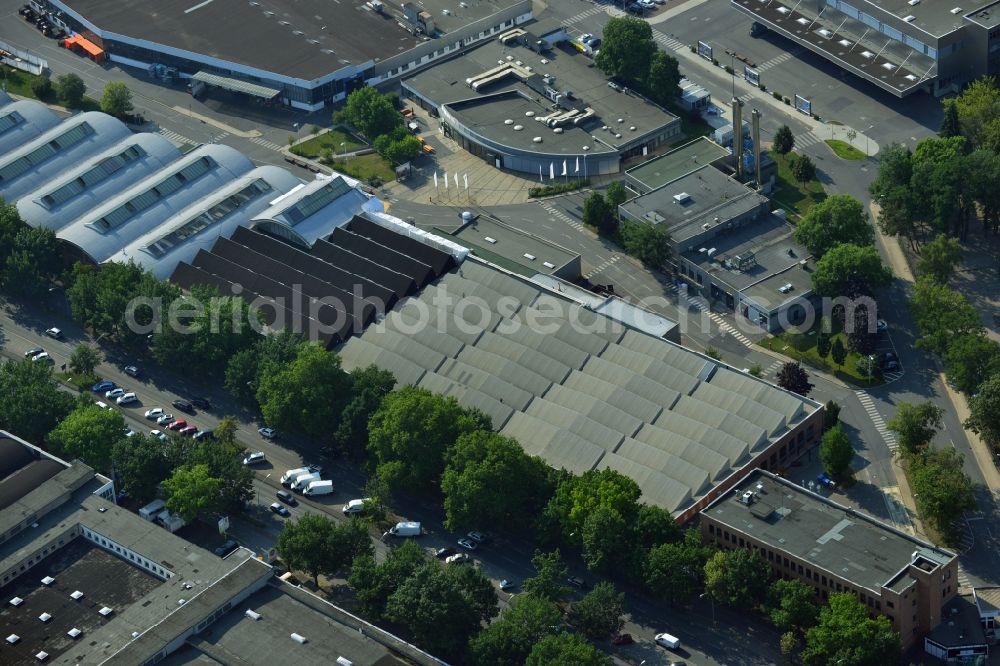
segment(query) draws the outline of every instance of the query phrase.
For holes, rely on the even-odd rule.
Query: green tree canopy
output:
[[[225,387],[243,406],[254,409],[259,409],[256,393],[262,375],[277,372],[296,358],[300,349],[305,343],[301,336],[287,329],[269,335],[257,338],[251,347],[237,351],[228,359],[225,375]]]
[[[679,84],[681,78],[678,62],[673,56],[662,50],[656,50],[653,54],[643,84],[644,91],[655,101],[662,105],[671,104],[680,93]]]
[[[926,402],[916,405],[901,401],[897,406],[896,414],[885,424],[887,428],[896,433],[901,448],[908,453],[915,453],[926,448],[942,425],[943,410],[930,402]]]
[[[809,666],[829,666],[836,663],[845,666],[870,666],[874,664],[889,664],[899,662],[901,650],[899,635],[894,631],[888,618],[883,615],[871,616],[867,607],[861,604],[854,593],[830,593],[828,605],[821,608],[819,623],[807,631],[806,644],[801,656],[803,663]]]
[[[628,197],[627,191],[621,181],[613,181],[607,186],[605,194],[605,200],[612,213],[617,216],[618,211],[618,207],[626,201]]]
[[[946,284],[953,275],[962,258],[961,246],[958,240],[940,233],[933,241],[923,246],[916,267],[918,275],[927,277],[940,284]]]
[[[348,96],[343,109],[334,116],[334,122],[347,121],[373,142],[377,137],[391,133],[394,129],[402,124],[402,118],[395,108],[391,99],[387,96],[380,93],[375,89],[367,86],[353,91]]]
[[[25,298],[38,298],[44,294],[49,284],[62,268],[61,254],[54,232],[42,227],[20,229],[16,234],[4,265],[3,283],[6,292]]]
[[[648,549],[667,543],[675,543],[682,540],[684,533],[669,511],[657,506],[646,504],[641,504],[635,519],[634,528],[634,541],[641,548]]]
[[[583,559],[589,569],[610,576],[634,573],[630,571],[629,560],[635,549],[631,526],[619,512],[612,508],[604,505],[598,505],[585,519],[582,532]]]
[[[655,269],[661,269],[665,267],[672,255],[670,235],[666,225],[624,220],[620,227],[623,247],[627,253],[637,258],[650,268]]]
[[[562,612],[555,604],[547,599],[530,594],[520,594],[512,600],[512,606],[502,613],[501,618],[493,622],[471,640],[470,647],[474,663],[496,666],[522,666],[535,645],[545,636],[553,633],[562,621]]]
[[[833,298],[841,296],[852,298],[862,295],[872,295],[875,289],[887,286],[892,281],[892,274],[882,263],[880,256],[874,246],[859,246],[845,243],[834,246],[819,259],[812,274],[813,289],[819,295]]]
[[[171,476],[162,482],[162,487],[166,497],[166,508],[179,515],[188,524],[198,517],[211,513],[218,505],[221,480],[211,475],[208,466],[203,464],[181,466],[173,471]]]
[[[99,349],[91,345],[84,343],[79,343],[74,349],[70,356],[68,365],[72,372],[84,375],[92,375],[95,369],[102,359],[102,354]]]
[[[624,594],[617,591],[612,583],[604,581],[597,584],[580,600],[573,604],[570,611],[570,616],[573,623],[583,633],[592,639],[599,640],[606,640],[619,633],[624,625],[625,606]]]
[[[548,467],[541,459],[528,456],[517,441],[485,429],[460,434],[446,454],[447,463],[441,481],[446,518],[444,526],[451,531],[479,528],[485,525],[493,525],[511,530],[524,530],[528,526],[523,517],[536,514],[547,502],[551,493],[548,481]]]
[[[546,553],[536,550],[531,560],[536,572],[535,576],[524,581],[522,587],[525,593],[555,602],[568,593],[569,589],[564,582],[568,574],[568,569],[561,557],[559,549]]]
[[[942,121],[937,135],[942,138],[946,138],[961,135],[961,128],[959,116],[958,107],[954,99],[941,100],[944,112]]]
[[[330,545],[335,526],[332,519],[322,514],[309,512],[301,514],[297,519],[285,521],[275,546],[279,556],[289,569],[304,571],[309,574],[318,586],[318,575],[334,573],[340,566],[339,558],[333,567],[331,563]],[[372,557],[372,552],[360,553],[360,557]]]
[[[417,387],[407,386],[386,396],[378,410],[372,414],[369,424],[369,450],[377,459],[379,474],[395,489],[403,488],[416,489],[432,487],[438,484],[445,465],[445,453],[461,435],[479,429],[490,429],[489,419],[480,413],[464,410],[453,397],[445,397]]]
[[[1000,447],[1000,375],[994,375],[981,384],[977,395],[969,400],[970,414],[964,425],[980,436],[995,449]]]
[[[369,438],[368,425],[370,417],[380,406],[385,397],[391,392],[396,383],[396,379],[390,371],[379,369],[375,364],[366,367],[353,369],[350,374],[351,396],[342,412],[339,424],[334,434],[333,443],[334,448],[356,460],[360,460],[364,456]]]
[[[809,375],[802,366],[797,362],[790,361],[783,364],[776,377],[777,383],[780,387],[803,396],[807,396],[814,386],[809,381]]]
[[[781,125],[775,133],[772,146],[775,152],[782,155],[788,154],[794,148],[794,137],[788,125]]]
[[[816,168],[814,163],[808,155],[803,154],[797,156],[791,166],[792,175],[797,182],[804,183],[814,179],[816,174]]]
[[[567,633],[544,636],[534,647],[524,664],[528,666],[612,666],[613,662],[611,658],[595,648],[585,639],[579,635]]]
[[[112,451],[112,456],[119,489],[126,490],[139,504],[143,504],[155,498],[158,485],[171,474],[172,468],[164,453],[163,442],[152,436],[138,433],[132,437],[122,438],[115,442]]]
[[[700,588],[705,565],[712,553],[712,548],[703,543],[700,531],[696,528],[689,528],[680,542],[663,544],[653,547],[649,552],[645,565],[645,586],[656,597],[667,600],[672,604],[679,601],[685,603],[691,600]]]
[[[843,478],[849,471],[854,455],[854,451],[852,443],[840,424],[838,424],[824,433],[822,437],[819,452],[819,456],[825,472],[835,478]]]
[[[964,335],[985,333],[977,310],[965,298],[962,294],[927,279],[918,279],[915,285],[909,301],[909,307],[921,337],[917,340],[917,346],[928,350],[942,356],[946,353],[952,340]]]
[[[917,217],[915,210],[917,203],[917,199],[908,187],[895,187],[887,192],[879,201],[878,224],[883,233],[894,236],[901,236],[909,239],[912,246],[916,232],[916,223]]]
[[[55,86],[58,97],[69,107],[76,107],[80,105],[86,90],[86,87],[81,77],[74,73],[69,73],[58,76]]]
[[[600,505],[613,509],[630,525],[638,512],[638,502],[641,492],[634,480],[610,468],[600,470],[590,470],[579,476],[572,476],[565,479],[559,484],[549,504],[550,509],[557,518],[562,529],[564,539],[569,543],[582,544],[582,532],[587,519]]]
[[[388,551],[383,563],[378,564],[371,553],[362,554],[354,559],[348,583],[354,591],[362,607],[368,615],[378,619],[384,616],[386,603],[393,592],[422,565],[426,562],[426,557],[421,547],[414,540],[406,540],[399,546]]]
[[[597,192],[591,192],[584,201],[582,216],[582,220],[584,224],[605,233],[605,226],[611,212],[604,196]]]
[[[709,558],[704,567],[705,577],[705,590],[715,601],[738,609],[751,610],[765,601],[767,589],[771,573],[770,567],[756,552],[741,548],[731,550],[717,551]]]
[[[913,170],[913,156],[906,144],[892,143],[880,151],[879,171],[869,188],[870,193],[877,198],[881,198],[892,190],[899,188],[909,189],[911,183]]]
[[[821,257],[837,245],[847,243],[863,247],[873,245],[874,241],[874,231],[869,222],[863,206],[860,201],[847,194],[835,194],[810,208],[795,227],[794,238],[802,244],[815,256]]]
[[[100,104],[102,111],[117,118],[122,119],[133,111],[133,106],[132,93],[125,83],[118,81],[111,81],[105,87],[102,96]]]
[[[400,123],[390,132],[377,137],[373,142],[373,146],[376,151],[392,163],[398,165],[414,158],[420,154],[422,150],[423,143],[420,139],[409,132]]]
[[[339,418],[350,395],[350,377],[341,369],[340,357],[317,344],[308,344],[299,348],[295,360],[284,366],[269,364],[260,378],[256,396],[267,424],[278,429],[301,433],[318,440],[330,440],[332,430],[338,426]]]
[[[9,431],[30,442],[43,442],[47,434],[58,426],[74,407],[74,399],[70,394],[60,390],[52,375],[51,366],[43,363],[37,363],[26,360],[0,362],[0,429]]]
[[[983,137],[983,132],[985,127],[1000,116],[1000,91],[997,87],[996,81],[991,77],[984,76],[968,85],[959,96],[954,99],[953,103],[957,111],[962,134],[972,146],[978,147]]]
[[[964,137],[936,138],[931,137],[923,140],[917,145],[913,158],[912,190],[920,194],[921,205],[915,209],[921,219],[940,231],[961,230],[964,226],[964,218],[967,213],[966,207],[971,203],[967,197],[969,181],[964,160],[968,151],[968,143]]]
[[[847,357],[847,351],[840,337],[834,339],[831,349],[831,358],[837,366],[842,366]]]
[[[779,579],[770,584],[769,592],[768,613],[772,622],[779,630],[784,631],[795,629],[804,630],[815,625],[819,615],[819,609],[816,592],[812,587],[801,581]]]
[[[607,75],[617,77],[630,82],[642,82],[646,77],[658,49],[652,35],[652,29],[648,23],[638,18],[628,16],[611,18],[603,29],[601,47],[594,63]]]
[[[956,534],[953,524],[966,510],[975,509],[974,489],[972,482],[963,471],[963,456],[954,449],[948,447],[940,449],[929,448],[926,452],[912,457],[910,463],[910,481],[918,511],[923,519],[928,521],[952,542],[956,541]]]
[[[49,442],[70,458],[79,457],[97,470],[109,470],[114,444],[125,437],[125,423],[121,413],[115,410],[102,409],[92,404],[79,407],[68,414],[49,435]]]

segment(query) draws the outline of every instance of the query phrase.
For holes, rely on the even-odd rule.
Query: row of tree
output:
[[[394,164],[400,164],[416,157],[421,153],[423,142],[408,131],[403,122],[403,118],[396,108],[396,97],[379,93],[375,88],[363,87],[349,93],[343,107],[333,115],[334,123],[345,123],[351,125],[368,138],[376,152]]]

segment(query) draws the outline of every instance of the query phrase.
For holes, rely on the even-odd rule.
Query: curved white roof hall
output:
[[[191,263],[200,249],[210,250],[219,237],[229,238],[239,226],[245,225],[257,214],[268,207],[271,201],[295,188],[301,182],[286,170],[275,166],[261,166],[187,207],[131,243],[112,258],[116,261],[132,261],[148,270],[159,279],[168,279],[180,261]]]
[[[9,202],[14,202],[27,193],[35,190],[83,160],[119,142],[132,133],[121,121],[101,112],[85,112],[73,116],[56,125],[22,146],[7,153],[0,158],[0,196]]]
[[[60,122],[60,118],[52,111],[40,103],[27,100],[8,103],[0,102],[0,156],[25,144],[56,125]]]
[[[105,261],[189,206],[237,179],[255,167],[250,160],[235,149],[222,145],[212,144],[199,147],[110,200],[61,230],[58,236],[60,240],[72,246],[96,263]]]
[[[176,160],[181,153],[169,140],[158,134],[144,133],[134,135],[89,158],[20,198],[17,205],[21,217],[30,225],[58,231]]]

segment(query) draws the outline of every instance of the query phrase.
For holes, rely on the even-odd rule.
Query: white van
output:
[[[667,633],[660,633],[655,636],[655,642],[659,645],[669,649],[676,649],[680,647],[681,643],[679,639]]]

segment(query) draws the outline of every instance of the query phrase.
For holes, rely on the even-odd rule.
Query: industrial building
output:
[[[1000,13],[994,0],[975,0],[959,3],[913,0],[854,0],[850,4],[841,0],[808,0],[804,2],[747,0],[731,0],[731,6],[759,23],[855,75],[898,97],[904,97],[920,90],[937,96],[959,92],[964,84],[983,76],[995,76],[1000,70]],[[815,113],[826,115],[825,109],[810,109]]]
[[[872,612],[888,617],[906,649],[915,644],[946,619],[945,606],[956,597],[958,589],[958,561],[956,555],[898,530],[854,509],[840,505],[797,483],[760,469],[749,474],[733,489],[717,498],[700,513],[700,525],[703,536],[723,548],[745,548],[757,552],[779,577],[799,580],[815,588],[820,599],[826,600],[831,593],[851,592]]]
[[[592,66],[593,61],[570,45],[567,30],[558,24],[542,22],[512,29],[457,58],[450,59],[402,81],[403,95],[439,118],[442,131],[465,149],[496,167],[546,179],[581,179],[590,176],[618,173],[624,160],[648,154],[680,137],[680,118],[608,79]]]
[[[389,666],[415,663],[428,666],[442,662],[390,634],[274,576],[274,569],[243,547],[223,559],[114,504],[114,484],[79,461],[65,462],[6,432],[0,431],[0,625],[5,628],[0,660],[6,665],[17,666],[40,663],[134,665],[158,663],[173,653],[172,663],[292,663],[315,666],[337,663]]]
[[[186,0],[135,0],[125,3],[108,3],[101,0],[30,0],[39,13],[50,13],[95,60],[107,59],[118,64],[138,68],[155,76],[190,79],[195,93],[202,88],[217,89],[260,104],[281,104],[312,111],[344,99],[347,93],[365,84],[375,85],[409,73],[531,19],[531,0],[469,0],[458,4],[436,0],[394,2],[379,0],[344,4],[312,0],[277,0],[273,2],[190,2]]]

